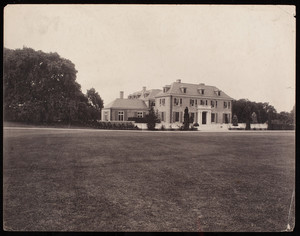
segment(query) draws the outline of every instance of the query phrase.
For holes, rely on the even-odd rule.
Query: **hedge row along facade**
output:
[[[153,106],[159,117],[162,123],[166,125],[171,124],[182,124],[184,120],[184,109],[187,107],[189,111],[190,119],[191,123],[197,123],[200,125],[221,124],[232,123],[232,98],[225,93],[214,86],[209,86],[202,83],[198,84],[182,83],[180,79],[170,85],[164,86],[162,90],[156,89],[147,90],[145,86],[141,91],[130,94],[127,99],[123,99],[123,92],[120,92],[120,98],[116,99],[102,109],[102,121],[126,121],[136,117],[142,118],[147,114],[150,107]]]

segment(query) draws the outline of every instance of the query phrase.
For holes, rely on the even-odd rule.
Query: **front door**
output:
[[[202,124],[206,124],[206,122],[207,112],[202,112]]]

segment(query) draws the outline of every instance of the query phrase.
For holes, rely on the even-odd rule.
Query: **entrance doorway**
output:
[[[228,114],[224,114],[225,116],[224,115],[225,124],[228,124],[229,123],[229,119]]]
[[[206,118],[207,116],[207,112],[202,112],[202,124],[206,124],[207,123]]]

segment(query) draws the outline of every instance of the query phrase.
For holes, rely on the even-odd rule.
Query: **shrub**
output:
[[[151,107],[149,111],[149,115],[148,113],[145,118],[147,122],[147,128],[150,130],[155,130],[155,126],[158,121],[158,119],[154,111],[153,107]]]
[[[146,119],[142,117],[130,117],[129,116],[128,121],[133,121],[137,123],[147,123]]]

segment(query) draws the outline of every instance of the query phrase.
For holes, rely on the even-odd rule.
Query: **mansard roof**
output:
[[[216,87],[203,84],[194,84],[177,82],[173,82],[170,86],[164,86],[170,88],[165,92],[162,91],[157,94],[156,97],[160,97],[168,95],[182,95],[194,97],[206,97],[226,99],[233,100],[233,99],[224,92],[220,90]],[[204,93],[203,95],[199,93],[199,89],[204,89]],[[186,93],[183,93],[181,88],[186,88]],[[221,91],[220,95],[217,94],[218,91]]]
[[[148,108],[143,100],[137,99],[125,99],[117,98],[112,102],[105,106],[104,109],[108,108],[121,109],[136,109],[147,110]]]

